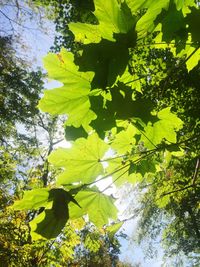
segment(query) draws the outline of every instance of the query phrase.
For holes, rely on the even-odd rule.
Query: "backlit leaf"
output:
[[[59,81],[63,83],[63,87],[45,91],[44,96],[39,103],[39,108],[44,111],[50,113],[54,115],[63,114],[67,114],[69,118],[67,124],[72,125],[76,127],[80,127],[82,125],[86,127],[96,116],[90,109],[90,104],[89,97],[91,88],[90,83],[93,77],[93,72],[88,72],[84,73],[78,71],[78,66],[75,65],[73,61],[74,59],[72,53],[68,52],[63,48],[59,56],[55,54],[49,53],[44,60],[45,64],[45,68],[47,69],[49,77]]]
[[[20,200],[15,201],[14,205],[12,207],[16,210],[28,210],[37,209],[41,207],[46,207],[49,203],[49,199],[48,201],[49,195],[49,189],[45,188],[42,188],[38,189],[34,189],[29,191],[25,191],[22,199]]]
[[[80,210],[81,208],[74,198],[71,195],[71,194],[66,191],[62,189],[53,189],[49,190],[49,200],[53,201],[53,204],[51,209],[46,209],[41,213],[30,223],[31,229],[32,238],[35,239],[45,238],[47,239],[56,238],[60,233],[64,227],[69,218],[69,210],[68,205],[71,201],[72,202],[79,207]]]
[[[143,141],[146,147],[150,149],[155,148],[156,145],[161,143],[163,139],[165,139],[170,142],[175,143],[176,141],[176,131],[180,130],[182,128],[183,124],[183,123],[175,114],[171,113],[170,108],[168,107],[158,112],[157,116],[159,120],[153,124],[149,122],[145,128],[145,134],[141,136],[141,141]]]
[[[136,141],[134,137],[137,133],[137,129],[134,126],[130,125],[129,125],[126,130],[123,130],[118,133],[115,138],[111,145],[112,148],[117,151],[118,154],[124,154],[128,152],[131,152]]]
[[[87,183],[93,181],[99,175],[103,173],[103,167],[100,161],[108,149],[108,145],[99,138],[97,134],[89,135],[87,139],[81,138],[76,140],[71,148],[67,149],[58,149],[50,154],[49,161],[53,164],[58,167],[63,167],[66,169],[58,178],[57,184],[69,184],[74,182],[78,182]]]
[[[108,231],[108,233],[109,237],[113,238],[115,234],[119,231],[119,229],[123,226],[124,222],[120,222],[112,224],[110,226],[106,227],[106,231]]]
[[[138,34],[138,37],[139,39],[144,37],[149,33],[150,33],[154,30],[157,25],[157,23],[155,23],[155,21],[157,17],[161,12],[163,9],[166,10],[168,9],[170,0],[159,0],[157,1],[152,1],[151,5],[150,3],[149,6],[149,7],[147,11],[139,20],[136,25],[136,30]]]
[[[187,55],[188,61],[187,59],[186,64],[188,71],[190,71],[195,67],[197,66],[200,60],[200,48],[198,48],[198,49],[191,46],[190,46],[188,50],[187,51]]]
[[[117,209],[115,205],[114,204],[114,199],[110,196],[108,196],[100,192],[94,188],[89,189],[91,190],[80,191],[75,198],[78,203],[82,206],[85,212],[85,213],[89,215],[89,219],[98,227],[102,227],[104,225],[108,223],[108,218],[115,220],[117,217]]]

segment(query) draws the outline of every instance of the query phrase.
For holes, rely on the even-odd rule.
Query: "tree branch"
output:
[[[195,171],[192,179],[192,183],[194,187],[195,185],[195,184],[198,174],[200,166],[200,161],[198,157],[196,164],[195,169]]]
[[[23,28],[30,30],[36,30],[36,31],[39,29],[32,28],[25,26],[18,22],[14,20],[9,17],[1,10],[0,9],[0,13],[7,19],[8,19],[11,24],[12,24],[12,22]],[[14,30],[13,24],[12,27]]]

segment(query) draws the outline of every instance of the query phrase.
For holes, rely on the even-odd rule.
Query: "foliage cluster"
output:
[[[51,153],[53,147],[63,140],[58,126],[62,121],[56,117],[42,113],[37,108],[38,101],[43,87],[43,80],[44,74],[39,70],[31,70],[26,61],[21,59],[16,53],[14,40],[12,36],[0,36],[0,76],[1,90],[0,94],[1,100],[0,116],[1,120],[0,127],[0,224],[0,265],[7,266],[53,266],[76,265],[81,266],[84,262],[85,266],[92,264],[102,266],[110,266],[111,262],[118,262],[119,246],[117,239],[101,233],[90,224],[84,224],[81,220],[75,224],[67,224],[63,231],[56,240],[50,241],[46,240],[32,241],[30,230],[29,222],[42,211],[15,212],[9,207],[17,199],[21,198],[23,194],[23,190],[37,190],[52,183],[57,172],[51,165],[50,167],[46,157]],[[23,8],[20,4],[19,8]],[[51,194],[55,194],[54,190]],[[75,233],[73,229],[77,229]]]
[[[66,139],[72,143],[70,148],[60,148],[49,154],[48,161],[59,173],[54,184],[25,192],[22,200],[16,201],[13,207],[20,210],[36,210],[37,215],[30,223],[32,240],[56,238],[65,226],[82,218],[87,219],[99,229],[103,229],[111,221],[115,221],[115,232],[119,229],[123,222],[119,222],[113,196],[106,193],[109,186],[99,191],[98,182],[112,176],[112,184],[118,187],[126,183],[140,184],[143,208],[141,223],[144,236],[150,227],[154,228],[156,216],[161,214],[167,223],[161,226],[163,242],[169,248],[167,254],[174,255],[179,249],[186,253],[199,253],[199,149],[199,79],[200,39],[197,26],[200,22],[198,3],[192,0],[185,1],[179,0],[137,1],[125,0],[93,0],[94,6],[86,6],[88,11],[82,10],[86,17],[80,15],[80,21],[71,22],[68,26],[77,44],[71,50],[63,48],[59,53],[49,53],[43,61],[49,77],[62,83],[62,87],[45,91],[44,96],[39,103],[39,109],[55,116],[62,114],[68,115],[65,124]],[[69,39],[64,41],[69,45]]]

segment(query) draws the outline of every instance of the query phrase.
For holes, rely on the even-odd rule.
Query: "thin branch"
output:
[[[60,139],[52,143],[53,146],[63,141],[64,141],[63,137],[62,139]]]
[[[131,165],[129,164],[135,163],[135,164],[139,162],[141,162],[139,161],[146,157],[153,154],[155,152],[152,152],[148,154],[139,158],[139,159],[134,160],[136,161],[129,161],[131,162],[127,165],[124,166],[126,166]],[[125,172],[119,175],[119,177],[118,177],[113,181],[111,181],[113,182],[102,191],[100,192],[103,192],[113,184],[119,179],[127,172],[129,171],[127,169]],[[114,174],[110,174],[109,176],[113,175]],[[117,172],[121,170],[122,169],[118,170],[117,171]],[[103,176],[102,178],[104,178]]]
[[[38,125],[48,132],[49,130],[44,124],[44,123],[41,116],[40,115],[39,113],[38,116],[38,117],[40,121],[41,125],[38,123]]]
[[[124,155],[115,156],[117,157],[106,158],[99,161],[100,162],[104,162],[111,161],[116,159],[123,158],[127,156],[127,154],[122,154]]]
[[[0,12],[4,17],[8,19],[10,23],[12,22],[18,25],[19,26],[29,30],[36,30],[36,31],[39,29],[32,28],[25,26],[18,22],[14,20],[9,17],[1,10],[0,11]]]
[[[125,164],[121,167],[117,169],[116,169],[112,172],[100,178],[99,179],[89,183],[85,184],[82,185],[76,188],[71,190],[72,194],[76,194],[81,190],[82,190],[87,187],[105,179],[113,175],[127,167],[131,165],[130,164],[139,162],[142,159],[154,153],[152,152],[148,154],[139,158],[134,161],[129,161],[129,163]],[[64,184],[64,186],[71,185],[69,184]]]
[[[157,150],[158,147],[145,135],[143,131],[142,131],[137,127],[136,127],[138,131],[139,129],[139,132],[152,144]],[[131,122],[134,124],[136,123]],[[135,126],[136,126],[136,125],[135,124]]]
[[[39,145],[37,135],[37,131],[35,123],[33,127],[34,127],[34,134],[36,142],[36,146],[38,150],[38,152],[40,156],[44,163],[45,159],[44,156],[41,154]]]
[[[183,188],[174,190],[166,193],[164,193],[159,197],[161,198],[170,194],[171,194],[182,191],[186,190],[190,188],[194,187],[193,183],[192,185],[187,186]]]
[[[114,181],[111,182],[113,183],[111,183],[103,189],[100,193],[103,193],[105,191],[111,186],[119,179],[129,170],[125,170],[125,172],[124,172],[117,177]]]
[[[12,23],[12,20],[9,19],[6,14],[4,14],[0,9],[0,13],[2,13],[8,20],[11,27],[11,30],[14,34],[14,27]]]
[[[140,77],[131,81],[124,83],[126,85],[133,82],[140,80],[143,78],[145,78],[149,76],[149,74],[147,75],[143,75]]]
[[[159,43],[153,42],[155,43],[145,44],[137,44],[137,47],[141,47],[142,46],[143,47],[157,45],[166,45],[168,47],[171,45],[176,45],[176,43],[174,42],[169,43],[169,44],[165,42],[157,42]],[[185,42],[183,41],[178,43],[183,43],[187,45],[192,45],[195,43],[189,42]]]
[[[192,183],[194,187],[195,185],[195,184],[198,174],[200,166],[200,161],[198,157],[196,164],[195,169],[195,171],[192,179]]]
[[[129,162],[129,163],[124,165],[124,166],[121,167],[106,175],[97,180],[87,184],[84,185],[89,186],[96,183],[109,177],[120,171],[129,166],[130,166],[131,162]]]

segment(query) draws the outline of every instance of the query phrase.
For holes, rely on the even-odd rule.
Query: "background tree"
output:
[[[0,137],[0,177],[1,181],[0,188],[0,223],[1,227],[0,236],[0,261],[6,266],[50,266],[53,264],[57,266],[69,266],[69,264],[82,266],[82,260],[87,258],[87,267],[101,262],[101,255],[105,260],[106,266],[111,266],[112,259],[118,263],[119,244],[116,238],[109,239],[106,233],[101,233],[91,225],[85,225],[82,221],[78,229],[78,226],[68,224],[56,240],[50,241],[45,240],[33,241],[30,234],[30,229],[29,222],[35,218],[42,211],[15,212],[9,206],[15,201],[23,196],[23,190],[39,189],[43,187],[53,187],[55,183],[55,177],[59,171],[49,165],[47,158],[57,144],[63,141],[63,133],[59,125],[62,125],[62,119],[42,113],[37,108],[38,101],[43,88],[45,74],[40,70],[32,70],[27,62],[19,57],[15,49],[16,41],[12,36],[1,36],[0,43],[1,47],[0,60],[1,105],[0,114],[1,121],[0,128],[1,132]],[[20,4],[19,9],[25,8]],[[73,232],[77,227],[77,233]],[[8,1],[8,5],[13,4]],[[19,23],[15,21],[12,23]]]

